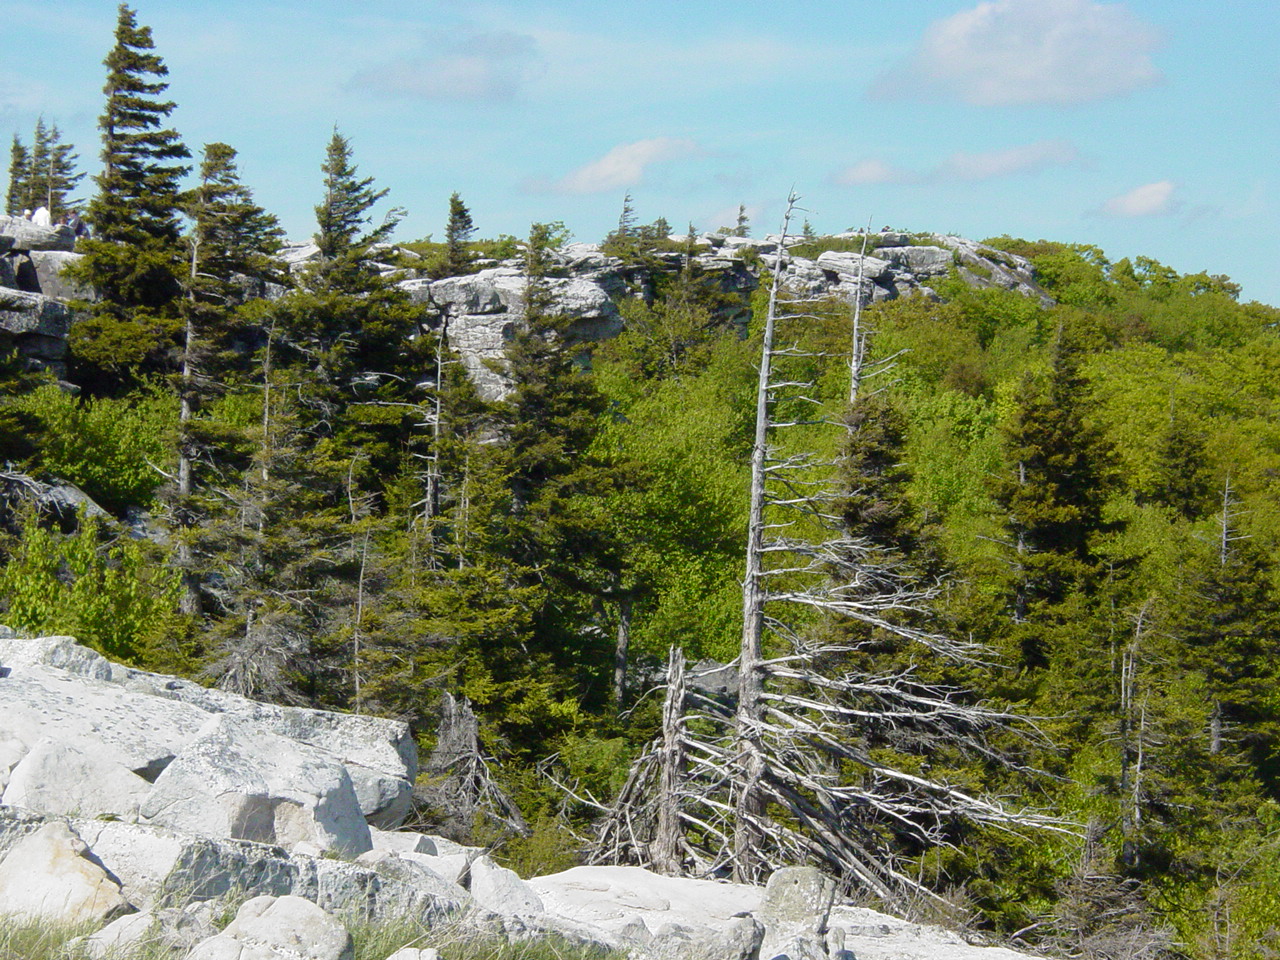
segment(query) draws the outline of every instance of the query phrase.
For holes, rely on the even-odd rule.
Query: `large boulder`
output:
[[[396,721],[260,703],[173,677],[148,673],[111,663],[69,638],[14,638],[0,640],[0,702],[0,741],[13,738],[29,747],[41,737],[51,736],[122,765],[152,781],[211,716],[228,716],[258,730],[305,744],[348,769],[363,816],[378,827],[395,828],[408,812],[417,765],[416,746],[406,724]]]
[[[63,272],[66,267],[81,260],[84,255],[65,251],[33,251],[28,255],[38,292],[45,296],[65,300],[93,300],[98,298],[92,289],[65,276]]]
[[[470,894],[480,906],[505,916],[539,916],[546,912],[544,906],[536,891],[513,871],[495,864],[486,854],[475,859],[470,866]]]
[[[72,251],[76,243],[74,233],[70,227],[64,225],[52,226],[41,226],[23,218],[0,215],[0,237],[7,237],[11,239],[10,249],[18,251]]]
[[[3,804],[35,810],[48,814],[90,817],[112,815],[128,819],[136,818],[141,800],[151,788],[150,784],[121,764],[81,750],[66,742],[46,737],[36,742],[11,772],[2,799]]]
[[[412,915],[429,923],[464,910],[473,903],[467,891],[421,865],[389,855],[380,863],[347,862],[329,857],[292,854],[279,846],[240,840],[222,840],[179,833],[145,824],[98,819],[69,821],[96,859],[120,885],[124,897],[136,907],[156,911],[157,915],[195,903],[221,901],[229,897],[294,895],[304,897],[335,913],[383,920]],[[26,812],[0,807],[0,856],[43,828],[48,820]]]
[[[118,884],[101,866],[90,859],[88,847],[64,822],[55,821],[46,824],[11,847],[0,862],[0,913],[70,923],[99,923],[129,909]]]
[[[827,251],[820,254],[815,263],[819,268],[844,280],[848,280],[856,283],[860,273],[864,280],[877,281],[892,276],[893,268],[889,261],[870,255],[863,257],[856,253],[833,251]]]
[[[787,958],[791,960],[826,960],[827,924],[835,893],[835,882],[815,867],[797,866],[779,869],[770,876],[765,889],[764,900],[759,915],[765,927],[765,935],[759,950],[760,960]]]
[[[251,840],[288,846],[305,841],[343,855],[356,856],[373,846],[347,769],[326,754],[305,744],[258,729],[228,716],[210,718],[158,777],[138,811],[150,823],[203,836]]]
[[[262,896],[248,900],[239,909],[235,919],[218,935],[202,942],[188,955],[187,960],[352,960],[354,952],[350,935],[342,924],[315,904],[301,898],[290,896],[278,897]]]
[[[661,876],[637,867],[584,866],[527,881],[549,914],[602,929],[616,936],[639,921],[654,935],[665,927],[676,926],[704,934],[712,930],[727,928],[735,917],[758,910],[762,901],[762,890],[753,886]]]
[[[875,252],[876,257],[887,261],[900,271],[908,273],[919,279],[926,279],[946,276],[954,264],[955,259],[952,251],[941,247],[922,245],[892,247],[878,246]]]
[[[16,739],[30,747],[45,737],[55,737],[103,760],[121,765],[148,780],[154,779],[201,727],[208,716],[193,706],[141,694],[115,683],[72,674],[60,669],[36,663],[13,664],[12,653],[0,683],[0,736]]]
[[[54,299],[37,293],[4,288],[0,288],[0,329],[14,335],[39,336],[62,341],[65,354],[65,341],[75,315],[66,305]]]

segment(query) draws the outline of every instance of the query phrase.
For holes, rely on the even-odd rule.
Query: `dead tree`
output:
[[[662,739],[638,759],[620,796],[602,820],[588,857],[594,862],[633,862],[670,872],[675,851],[685,873],[758,881],[780,866],[802,862],[818,863],[849,886],[868,890],[888,901],[925,890],[898,865],[894,849],[903,840],[921,847],[945,842],[957,818],[1014,830],[1030,825],[1062,829],[1063,825],[1032,812],[1014,810],[888,758],[908,752],[918,757],[944,746],[986,760],[999,759],[990,735],[1019,725],[1017,716],[986,706],[964,691],[921,680],[910,667],[876,668],[872,651],[887,638],[917,650],[917,657],[973,665],[986,655],[976,644],[950,638],[928,626],[938,584],[922,582],[894,551],[843,527],[833,463],[784,452],[779,433],[784,427],[819,426],[826,421],[808,382],[788,376],[789,360],[814,356],[796,346],[776,347],[780,327],[809,320],[805,302],[784,295],[785,256],[781,242],[774,263],[759,373],[743,610],[737,703],[727,704],[686,688],[675,651],[669,673]],[[850,361],[854,401],[868,376],[865,331],[857,327]],[[783,399],[791,411],[813,405],[813,415],[776,414]],[[793,196],[783,223],[784,239],[796,201]],[[842,633],[826,628],[834,623],[858,625]]]
[[[441,718],[435,746],[423,768],[424,776],[413,792],[424,824],[462,840],[468,840],[478,813],[497,822],[505,833],[524,836],[528,834],[528,828],[517,806],[496,783],[481,749],[478,722],[467,698],[456,699],[446,691],[441,702]]]

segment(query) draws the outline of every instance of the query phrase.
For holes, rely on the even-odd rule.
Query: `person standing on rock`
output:
[[[41,205],[36,209],[34,213],[30,218],[35,225],[47,227],[51,225],[51,216],[48,207]]]

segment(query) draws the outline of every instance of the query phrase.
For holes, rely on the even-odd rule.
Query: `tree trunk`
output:
[[[192,470],[189,429],[193,413],[191,397],[194,378],[193,356],[195,344],[195,326],[191,311],[186,318],[181,374],[180,403],[180,421],[177,446],[177,523],[180,528],[177,539],[177,562],[181,575],[180,610],[183,615],[196,616],[200,613],[200,598],[197,577],[193,569],[193,559],[189,533],[191,522],[189,501],[192,494]],[[196,298],[195,284],[198,274],[199,242],[193,239],[190,268],[190,298],[192,312]]]
[[[670,651],[667,675],[667,691],[663,709],[662,747],[660,757],[660,785],[658,813],[652,856],[654,868],[659,873],[670,876],[679,876],[682,872],[680,804],[680,795],[683,785],[685,761],[683,738],[683,721],[685,690],[685,662],[683,652],[673,645]]]
[[[762,646],[765,596],[761,581],[764,538],[764,514],[766,467],[770,421],[770,397],[773,351],[783,244],[780,243],[774,269],[761,354],[757,392],[755,433],[751,462],[751,482],[747,552],[743,591],[744,624],[739,659],[740,689],[735,725],[739,792],[735,807],[734,840],[734,879],[739,882],[754,881],[757,839],[757,824],[764,807],[759,785],[764,769],[764,757],[760,739],[760,727],[763,716]],[[791,213],[790,204],[783,223],[782,236],[786,235]]]
[[[618,600],[618,613],[619,619],[617,631],[614,658],[613,686],[615,703],[620,712],[625,707],[626,680],[628,664],[631,623],[632,601],[628,596]]]

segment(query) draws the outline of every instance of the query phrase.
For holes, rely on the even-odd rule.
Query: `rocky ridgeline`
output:
[[[826,251],[811,259],[789,253],[804,239],[788,236],[783,244],[782,275],[788,286],[799,295],[873,303],[910,295],[936,298],[934,286],[953,272],[971,286],[1008,288],[1051,304],[1026,259],[956,236],[883,232],[872,236],[876,248],[864,258],[855,252]],[[526,281],[520,259],[481,262],[479,271],[466,276],[431,280],[412,265],[417,256],[404,249],[381,247],[373,267],[394,279],[422,309],[422,322],[446,336],[486,398],[501,397],[507,385],[491,367],[522,322]],[[67,350],[66,338],[75,318],[66,301],[91,298],[91,293],[68,282],[60,273],[68,261],[77,259],[68,227],[39,227],[18,218],[0,217],[0,330],[13,336],[21,355],[61,376]],[[584,342],[617,336],[623,326],[617,303],[623,297],[651,292],[654,269],[676,271],[683,264],[681,252],[656,254],[656,267],[637,267],[604,254],[596,244],[572,243],[558,250],[549,283],[553,310],[573,318],[570,335]],[[758,287],[761,263],[772,267],[781,239],[775,235],[758,240],[706,233],[697,239],[697,264],[727,292],[741,298],[737,312],[745,312],[751,293]],[[282,253],[292,273],[300,272],[319,255],[314,243],[288,245]],[[254,293],[274,299],[286,288],[268,283]],[[852,233],[824,239],[844,242],[834,245],[857,245],[862,237]]]
[[[656,960],[855,960],[1016,960],[1022,955],[1000,948],[972,946],[955,934],[834,902],[833,882],[809,867],[775,872],[765,888],[659,876],[633,867],[582,867],[526,881],[498,865],[481,849],[402,829],[417,764],[409,729],[397,721],[265,704],[112,663],[67,637],[26,638],[0,627],[0,915],[98,926],[82,945],[92,957],[119,956],[155,940],[190,960],[349,960],[353,952],[347,922],[408,920],[452,938],[526,940],[553,934],[580,945]],[[433,960],[434,951],[405,949],[394,960]]]

